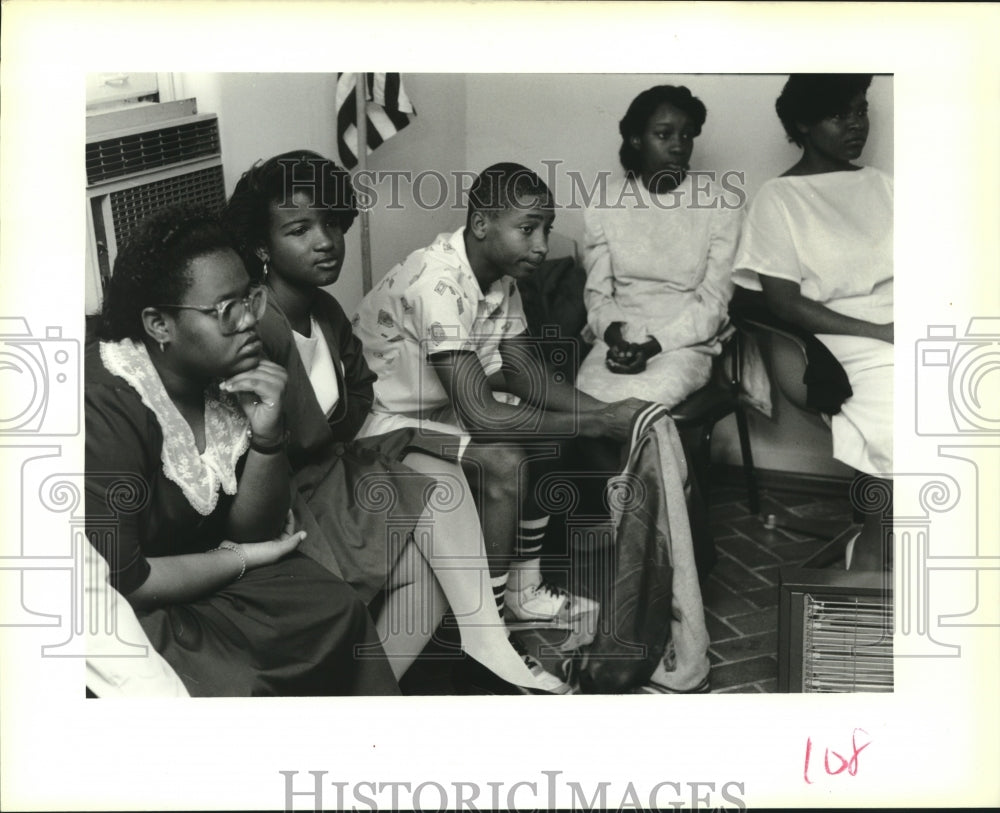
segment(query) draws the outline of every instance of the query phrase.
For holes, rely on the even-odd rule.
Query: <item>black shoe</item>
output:
[[[462,660],[456,663],[452,670],[452,681],[458,694],[463,695],[520,695],[533,693],[527,689],[505,681],[473,658],[465,656]]]

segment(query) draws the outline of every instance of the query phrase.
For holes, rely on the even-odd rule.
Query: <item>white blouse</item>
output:
[[[585,294],[590,329],[601,339],[611,322],[624,322],[625,340],[643,342],[649,334],[658,340],[664,352],[714,341],[727,321],[727,310],[732,291],[732,265],[743,217],[739,199],[728,195],[707,177],[688,175],[675,191],[654,196],[633,178],[610,186],[607,200],[585,211],[584,264],[587,275]]]
[[[302,360],[319,405],[327,417],[331,415],[339,400],[339,390],[336,372],[332,356],[321,329],[315,319],[310,316],[310,329],[311,335],[307,337],[293,330],[293,334],[298,352]]]
[[[893,183],[891,177],[876,168],[865,167],[859,170],[774,178],[766,182],[753,200],[744,227],[733,280],[739,285],[752,290],[761,290],[758,274],[797,282],[804,297],[822,303],[838,313],[880,324],[893,322]]]

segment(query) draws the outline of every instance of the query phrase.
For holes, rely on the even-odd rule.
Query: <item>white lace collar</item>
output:
[[[218,501],[219,485],[230,496],[237,490],[236,463],[249,446],[248,420],[232,396],[217,392],[205,391],[205,452],[199,455],[192,430],[168,395],[143,343],[126,339],[119,342],[100,342],[101,360],[108,371],[124,379],[139,395],[143,404],[153,412],[162,430],[163,438],[161,457],[165,476],[177,485],[195,510],[206,516],[212,513]]]

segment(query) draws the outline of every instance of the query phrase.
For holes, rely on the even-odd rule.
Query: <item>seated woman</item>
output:
[[[223,217],[238,242],[250,275],[265,282],[270,295],[259,329],[267,354],[289,370],[286,414],[292,431],[290,451],[296,485],[307,503],[295,509],[323,530],[316,536],[333,544],[331,565],[369,601],[386,586],[389,592],[376,623],[396,673],[401,675],[430,639],[438,619],[412,617],[429,591],[443,592],[457,620],[465,652],[507,681],[528,688],[565,694],[571,687],[544,670],[537,660],[511,645],[494,602],[479,519],[460,465],[433,456],[429,450],[442,443],[421,445],[422,435],[409,429],[357,440],[356,436],[371,410],[375,377],[365,362],[362,349],[341,306],[323,287],[337,282],[345,254],[344,235],[358,213],[348,173],[324,157],[302,150],[276,156],[251,168],[240,178]],[[407,572],[423,574],[418,582],[394,578],[392,571],[402,540],[413,539]],[[377,482],[392,496],[394,520],[364,495]]]
[[[735,283],[753,290],[762,290],[769,308],[779,317],[817,335],[845,369],[853,392],[832,420],[833,456],[867,475],[888,477],[892,469],[893,299],[893,179],[878,169],[856,165],[869,133],[867,93],[871,75],[792,75],[775,105],[788,139],[803,149],[802,158],[782,175],[763,184],[750,208],[736,265]],[[883,568],[881,512],[866,514],[865,526],[853,550],[853,567],[875,570]]]
[[[732,262],[739,234],[741,214],[736,197],[724,198],[720,187],[706,177],[692,178],[688,173],[694,138],[699,135],[706,118],[706,108],[687,88],[663,85],[648,89],[634,98],[619,126],[622,139],[619,155],[626,176],[585,211],[584,265],[587,272],[585,295],[590,328],[599,339],[582,364],[577,380],[578,389],[604,401],[635,397],[672,407],[707,383],[727,325],[727,308],[732,292]]]
[[[109,565],[111,584],[130,601],[148,638],[193,696],[397,694],[399,690],[365,607],[347,584],[295,549],[303,537],[288,520],[290,494],[282,415],[286,374],[277,364],[264,360],[256,326],[266,300],[264,289],[252,284],[226,232],[214,219],[185,210],[167,209],[140,224],[118,256],[104,302],[99,337],[86,351],[85,376],[87,534]],[[355,658],[355,648],[364,647],[368,656]]]

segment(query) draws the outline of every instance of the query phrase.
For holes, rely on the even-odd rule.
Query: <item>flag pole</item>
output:
[[[367,113],[366,106],[367,74],[363,73],[356,74],[355,97],[356,106],[357,158],[357,172],[365,172],[367,168]],[[369,212],[363,208],[359,212],[361,229],[362,293],[366,294],[372,289],[372,277],[371,246]]]

